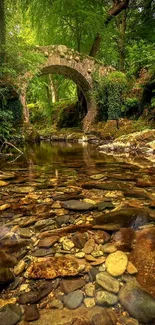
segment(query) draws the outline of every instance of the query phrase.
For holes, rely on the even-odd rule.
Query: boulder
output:
[[[119,293],[119,300],[122,305],[128,312],[131,316],[135,318],[139,321],[145,324],[147,324],[155,322],[155,300],[150,294],[140,287],[136,280],[131,280],[122,287]]]

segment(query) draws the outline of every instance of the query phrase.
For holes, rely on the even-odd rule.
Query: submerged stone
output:
[[[149,214],[147,210],[143,208],[137,208],[126,207],[110,212],[95,218],[93,223],[97,225],[112,224],[117,224],[121,226],[122,227],[127,227],[131,226],[136,229],[140,226],[141,226],[147,223],[149,219]]]
[[[97,283],[101,286],[106,290],[113,293],[118,293],[120,285],[118,280],[114,278],[108,274],[104,272],[101,272],[96,275],[96,279]]]
[[[69,201],[65,201],[62,203],[63,207],[67,208],[68,210],[81,211],[85,211],[92,210],[96,207],[92,204],[76,200],[67,200]]]
[[[107,258],[105,263],[106,265],[107,272],[111,275],[115,277],[122,275],[125,271],[127,266],[128,260],[127,255],[124,253],[120,251],[116,251],[116,252],[110,254]]]
[[[0,309],[0,324],[3,325],[13,325],[18,324],[16,323],[20,320],[22,313],[20,307],[16,305],[12,304],[9,304],[5,306]]]
[[[51,279],[61,276],[63,277],[68,276],[74,276],[78,274],[82,271],[88,272],[90,268],[89,264],[73,257],[66,256],[64,257],[55,257],[39,258],[31,262],[25,273],[25,277],[30,278],[36,279],[40,278]]]
[[[70,309],[74,309],[78,308],[81,304],[83,300],[84,296],[83,298],[83,292],[79,290],[72,292],[68,294],[68,295],[64,297],[64,303],[66,307]]]
[[[129,314],[141,322],[145,324],[146,323],[151,323],[155,322],[155,299],[147,292],[141,288],[135,280],[131,280],[130,282],[124,285],[121,289],[119,293],[119,298],[120,302],[125,309],[129,312]]]

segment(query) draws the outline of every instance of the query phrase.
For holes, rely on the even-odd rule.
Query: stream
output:
[[[86,144],[58,143],[42,142],[38,145],[27,145],[24,149],[24,154],[19,157],[9,156],[0,160],[0,325],[30,324],[43,325],[115,325],[155,324],[155,163],[143,156],[118,155],[116,156],[100,153],[96,145]]]

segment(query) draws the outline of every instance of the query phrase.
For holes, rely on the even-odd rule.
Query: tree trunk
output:
[[[0,67],[5,61],[5,51],[6,35],[6,29],[5,12],[5,0],[0,0]]]
[[[119,54],[119,69],[122,71],[126,70],[125,69],[125,39],[126,25],[126,21],[127,15],[126,10],[124,10],[121,15],[122,16],[117,17],[116,22],[117,27],[119,32],[119,37],[117,42],[118,46]]]
[[[93,57],[95,57],[99,50],[102,39],[102,36],[98,33],[95,38],[90,51],[89,55]]]
[[[127,9],[130,0],[122,0],[124,1],[118,0],[114,0],[114,5],[108,12],[108,16],[104,24],[107,26],[113,18],[123,11],[123,10]],[[95,57],[97,54],[100,48],[101,43],[102,39],[101,35],[98,33],[95,38],[92,45],[89,56]]]

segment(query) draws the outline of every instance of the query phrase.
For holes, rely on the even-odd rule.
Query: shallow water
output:
[[[108,213],[110,209],[126,207],[149,211],[150,216],[155,220],[155,164],[145,157],[135,156],[113,156],[100,153],[96,145],[56,143],[43,142],[39,145],[31,145],[24,148],[24,154],[19,157],[11,155],[0,160],[0,241],[1,249],[15,256],[18,261],[24,260],[25,268],[17,275],[17,285],[14,290],[9,287],[1,293],[0,298],[7,299],[11,296],[16,298],[23,294],[22,285],[27,285],[29,290],[36,290],[40,284],[42,277],[34,283],[31,279],[25,280],[24,273],[27,269],[31,260],[30,256],[45,257],[63,256],[64,260],[68,254],[73,256],[77,253],[83,253],[82,249],[77,249],[72,242],[72,234],[67,235],[65,239],[57,240],[53,246],[46,244],[44,248],[38,245],[40,239],[47,239],[48,244],[54,230],[68,226],[74,226],[89,223],[100,215]],[[154,237],[154,227],[152,233],[145,236],[145,244],[142,236],[140,245],[144,248],[146,243],[147,251],[143,259],[144,249],[139,251],[139,245],[131,254],[133,262],[137,263],[137,251],[141,257],[138,276],[138,280],[155,298],[155,289],[152,290],[154,278],[155,259],[153,245],[149,243]],[[85,202],[91,205],[105,202],[106,207],[102,210],[88,209],[84,210],[68,209],[57,197],[73,194],[77,197],[78,203]],[[103,254],[94,257],[93,261],[88,260],[91,266],[95,265],[104,269]],[[101,253],[100,241],[96,241],[93,253]],[[87,231],[87,237],[91,240],[96,238],[95,230]],[[62,290],[59,279],[55,290],[53,294],[56,296]],[[122,306],[116,305],[114,311],[120,315],[123,311]],[[43,305],[48,305],[53,296],[49,296],[47,300],[43,301]],[[89,282],[88,275],[81,275],[85,282]],[[113,234],[110,230],[109,243],[113,242]],[[103,234],[99,233],[99,240],[103,243],[101,238]],[[151,268],[150,274],[145,266]],[[50,315],[46,324],[50,324]],[[19,240],[27,240],[25,244]],[[58,310],[56,315],[61,318]],[[38,306],[41,313],[42,307]],[[104,255],[106,259],[109,253]],[[131,233],[136,231],[131,229]],[[69,242],[65,243],[66,238]],[[70,244],[71,248],[66,247]],[[42,322],[36,324],[45,324]],[[56,322],[52,324],[60,324]]]

